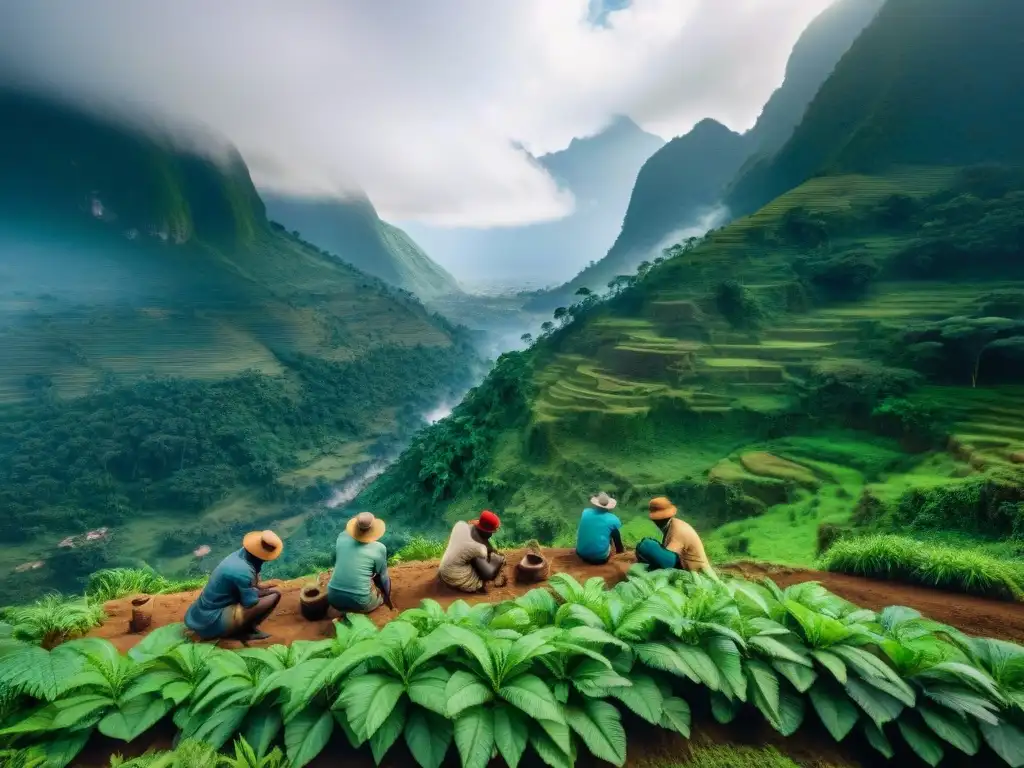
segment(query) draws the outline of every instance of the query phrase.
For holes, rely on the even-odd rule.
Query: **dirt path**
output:
[[[970,633],[1024,643],[1024,605],[1001,602],[924,588],[835,574],[742,562],[725,570],[756,579],[768,575],[781,586],[810,580],[819,581],[836,594],[864,607],[876,610],[895,604],[913,607],[930,617]],[[392,568],[393,596],[400,610],[417,606],[424,598],[431,598],[446,606],[460,598],[472,603],[486,601],[495,602],[513,598],[531,589],[534,585],[521,585],[512,580],[503,588],[494,588],[486,595],[462,595],[440,584],[436,578],[437,562],[401,564]],[[299,580],[282,583],[282,602],[262,628],[272,635],[270,642],[287,644],[300,639],[319,639],[330,635],[333,612],[322,622],[310,622],[301,617],[299,606],[299,591],[310,581]],[[583,564],[570,549],[549,549],[544,552],[551,562],[552,572],[569,573],[581,581],[594,576],[602,576],[610,586],[623,579],[634,560],[630,553],[616,557],[603,567]],[[108,620],[90,635],[109,639],[123,652],[135,645],[143,635],[129,633],[128,624],[131,614],[130,599],[107,603]],[[155,596],[152,628],[182,621],[186,610],[198,592]],[[376,624],[383,625],[399,614],[382,607],[371,616]],[[510,552],[509,563],[518,563],[523,551]],[[233,647],[238,644],[224,642],[223,647]]]

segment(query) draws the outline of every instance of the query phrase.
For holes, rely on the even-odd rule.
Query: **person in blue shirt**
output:
[[[202,640],[225,638],[237,639],[245,642],[268,639],[270,635],[259,630],[258,626],[275,610],[281,598],[280,592],[272,588],[272,582],[261,585],[258,577],[263,564],[279,557],[283,549],[283,542],[272,530],[251,532],[244,537],[242,548],[224,558],[212,572],[207,584],[186,612],[185,625]]]
[[[590,500],[591,507],[586,508],[583,512],[580,521],[577,535],[576,552],[581,559],[590,564],[599,565],[606,563],[610,558],[612,544],[619,555],[625,551],[620,536],[621,520],[611,512],[617,505],[616,500],[603,491]]]

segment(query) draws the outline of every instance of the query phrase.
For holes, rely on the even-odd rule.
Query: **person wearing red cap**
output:
[[[477,519],[469,522],[461,521],[455,524],[439,568],[439,579],[447,585],[460,591],[472,593],[485,591],[487,583],[495,580],[505,564],[505,557],[495,551],[490,542],[492,536],[500,527],[500,518],[494,513],[485,509]]]

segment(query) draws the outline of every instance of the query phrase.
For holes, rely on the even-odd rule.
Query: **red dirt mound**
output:
[[[913,607],[932,618],[973,634],[1024,643],[1024,606],[918,587],[836,574],[751,563],[741,563],[724,569],[752,579],[769,576],[781,586],[810,580],[819,581],[836,594],[864,607],[877,610],[895,604]],[[437,562],[400,564],[390,569],[397,612],[382,607],[370,616],[376,624],[383,625],[398,615],[398,611],[417,606],[424,598],[431,598],[446,606],[459,598],[471,603],[503,601],[520,595],[537,585],[515,583],[513,567],[508,569],[510,579],[504,587],[492,587],[487,594],[467,595],[451,590],[437,581]],[[261,627],[272,636],[269,642],[287,644],[300,639],[319,639],[331,635],[331,619],[338,615],[332,611],[323,621],[309,622],[300,615],[299,593],[311,580],[296,580],[280,584],[282,600],[277,610]],[[630,553],[615,557],[605,566],[592,566],[582,562],[569,549],[545,549],[553,573],[568,573],[581,581],[600,575],[610,586],[622,580],[634,560]],[[109,639],[123,652],[135,645],[144,635],[129,632],[128,624],[131,617],[131,599],[125,598],[105,605],[109,619],[90,635]],[[186,610],[198,593],[188,592],[154,597],[152,629],[182,621]],[[509,564],[518,563],[526,551],[509,552]],[[224,642],[223,647],[235,647],[238,643]]]

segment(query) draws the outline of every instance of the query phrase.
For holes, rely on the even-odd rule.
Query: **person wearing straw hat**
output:
[[[242,548],[225,557],[212,572],[206,585],[187,611],[185,617],[185,625],[201,639],[232,638],[245,642],[268,639],[270,635],[259,630],[258,626],[275,610],[281,598],[280,592],[273,588],[274,582],[260,583],[259,578],[262,565],[278,558],[283,550],[283,543],[276,533],[267,530],[250,532],[243,537]]]
[[[678,517],[678,510],[667,497],[656,497],[649,504],[649,517],[663,533],[663,538],[660,544],[653,539],[645,538],[636,547],[637,560],[647,564],[651,570],[666,568],[677,568],[695,571],[710,568],[710,564],[699,536],[693,527]]]
[[[494,550],[490,540],[500,527],[500,518],[494,513],[485,509],[477,519],[469,522],[462,521],[455,523],[439,567],[438,576],[443,583],[462,592],[472,593],[485,591],[487,583],[494,581],[500,573],[505,563],[505,557]]]
[[[327,589],[329,605],[342,612],[370,613],[385,604],[394,609],[391,597],[391,582],[387,567],[387,549],[379,540],[384,535],[386,527],[384,521],[367,512],[362,512],[349,520],[346,526],[337,539],[335,567]]]
[[[624,552],[620,532],[621,520],[611,512],[618,506],[616,500],[603,491],[590,499],[591,506],[583,510],[577,532],[576,553],[584,562],[594,565],[603,565],[610,559],[612,544],[619,555]]]

